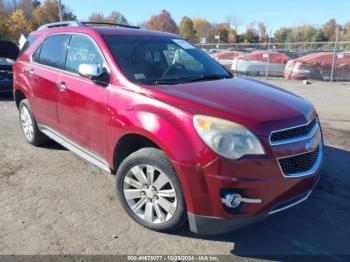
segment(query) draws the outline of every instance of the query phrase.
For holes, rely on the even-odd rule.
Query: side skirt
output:
[[[41,132],[42,132],[50,138],[81,157],[86,160],[99,167],[105,171],[111,174],[111,170],[107,162],[94,154],[85,149],[69,139],[65,137],[56,131],[44,125],[37,125]]]

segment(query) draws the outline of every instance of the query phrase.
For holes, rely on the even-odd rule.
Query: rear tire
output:
[[[33,145],[38,146],[43,144],[49,140],[49,138],[40,131],[37,125],[37,123],[33,114],[31,110],[31,108],[27,99],[22,99],[19,105],[19,116],[22,129],[25,138],[27,142]]]
[[[166,156],[161,150],[154,148],[143,148],[131,154],[123,161],[118,169],[116,179],[118,197],[123,207],[132,219],[138,223],[152,230],[163,232],[171,232],[181,227],[187,220],[187,215],[185,202],[181,186],[175,170]]]

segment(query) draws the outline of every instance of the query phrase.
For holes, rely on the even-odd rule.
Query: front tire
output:
[[[33,145],[38,146],[48,141],[48,137],[43,134],[39,129],[37,125],[37,123],[31,110],[31,108],[27,99],[22,99],[19,105],[19,116],[22,129],[24,135],[27,142]]]
[[[185,223],[187,218],[184,198],[179,180],[176,173],[169,160],[161,150],[154,148],[144,148],[135,152],[126,158],[121,164],[117,172],[117,193],[120,201],[123,207],[132,219],[144,226],[155,231],[166,232],[174,231],[179,228]]]

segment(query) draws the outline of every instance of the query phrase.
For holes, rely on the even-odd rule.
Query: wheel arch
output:
[[[160,146],[157,143],[145,136],[137,133],[129,133],[124,135],[120,138],[115,146],[113,154],[113,174],[114,172],[115,174],[123,160],[131,154],[142,148],[149,147],[156,148],[161,150]]]
[[[19,105],[22,100],[27,98],[23,91],[22,91],[18,89],[17,88],[14,92],[14,98],[17,108],[19,108]]]

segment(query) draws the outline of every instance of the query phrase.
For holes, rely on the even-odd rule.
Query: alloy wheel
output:
[[[145,222],[158,224],[167,222],[172,218],[175,213],[177,206],[177,198],[175,188],[165,173],[156,167],[151,165],[137,165],[129,169],[123,180],[123,194],[128,206],[137,216],[145,221]]]
[[[30,115],[29,111],[26,106],[22,106],[20,112],[20,116],[22,128],[25,136],[26,136],[27,140],[31,141],[33,139],[34,135],[34,129],[33,122]]]

